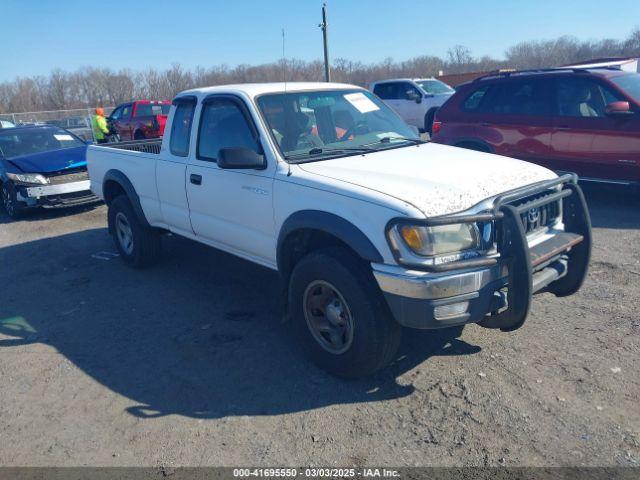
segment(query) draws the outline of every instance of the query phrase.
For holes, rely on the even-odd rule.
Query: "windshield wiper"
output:
[[[387,136],[382,138],[378,141],[371,144],[366,145],[371,145],[379,143],[388,144],[396,140],[410,142],[415,145],[429,143],[426,141],[421,139],[415,138],[406,137],[398,136]]]
[[[375,152],[377,149],[364,146],[358,147],[339,147],[331,148],[315,147],[311,149],[307,152],[290,155],[284,157],[288,160],[303,157],[313,157],[324,154],[334,154],[343,152],[366,153]]]

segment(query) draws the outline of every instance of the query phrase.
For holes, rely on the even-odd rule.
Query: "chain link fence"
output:
[[[95,112],[95,108],[77,109],[33,112],[14,113],[0,114],[0,122],[2,122],[2,127],[9,127],[13,125],[29,125],[34,124],[38,125],[45,124],[54,125],[66,129],[87,141],[95,141],[91,127],[91,117]],[[109,115],[113,111],[115,107],[104,107],[105,115]]]

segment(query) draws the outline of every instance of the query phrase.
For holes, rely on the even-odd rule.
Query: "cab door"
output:
[[[554,128],[552,140],[554,162],[557,170],[570,171],[586,178],[625,182],[632,181],[640,181],[640,112],[633,111],[627,115],[608,115],[606,109],[608,104],[618,101],[627,101],[621,95],[596,78],[568,77],[556,79]]]
[[[174,100],[171,123],[171,130],[168,134],[168,148],[162,149],[159,156],[160,158],[156,165],[156,182],[161,211],[164,221],[171,230],[188,236],[193,234],[190,218],[189,206],[186,191],[186,174],[188,158],[194,151],[192,137],[192,127],[197,100],[195,96],[183,96]]]
[[[550,84],[543,78],[531,76],[517,79],[505,78],[490,84],[477,91],[479,95],[476,105],[467,107],[473,117],[469,117],[470,125],[475,137],[484,140],[492,149],[494,153],[521,159],[553,168],[549,161],[551,149],[551,136],[553,121],[550,111],[551,107],[550,96]]]
[[[211,95],[204,100],[196,114],[199,118],[196,153],[189,157],[186,174],[186,187],[191,223],[195,235],[212,245],[269,266],[275,266],[275,232],[273,206],[273,186],[276,163],[274,158],[267,158],[267,167],[262,170],[235,170],[218,168],[217,159],[222,148],[243,147],[262,154],[260,135],[244,100],[234,95]]]
[[[405,119],[405,122],[420,129],[424,128],[425,122],[425,111],[424,96],[420,89],[408,82],[401,82],[399,85],[399,95],[401,98],[399,101],[399,107],[402,112],[401,116]]]
[[[378,96],[404,120],[407,121],[405,99],[402,93],[402,82],[386,82],[375,85],[374,92]]]
[[[110,117],[111,124],[112,124],[121,138],[121,140],[132,140],[131,126],[130,124],[131,116],[132,104],[130,103],[119,106]]]

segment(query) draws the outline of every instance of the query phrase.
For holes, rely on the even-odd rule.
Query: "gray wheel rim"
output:
[[[133,240],[133,233],[131,227],[127,218],[122,212],[118,212],[115,219],[115,225],[117,238],[120,245],[123,250],[129,255],[133,254],[133,249],[134,245]]]
[[[331,284],[323,280],[317,280],[310,283],[304,292],[303,301],[305,319],[310,332],[321,347],[330,353],[337,355],[345,352],[350,348],[353,341],[354,327],[353,319],[348,305],[341,293]]]
[[[1,188],[2,192],[2,199],[5,210],[10,216],[14,214],[15,208],[15,206],[11,198],[9,191],[4,187]]]

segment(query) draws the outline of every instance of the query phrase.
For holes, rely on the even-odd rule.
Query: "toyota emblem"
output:
[[[533,208],[528,211],[528,219],[530,223],[535,223],[539,220],[540,216],[540,212],[538,208]]]

